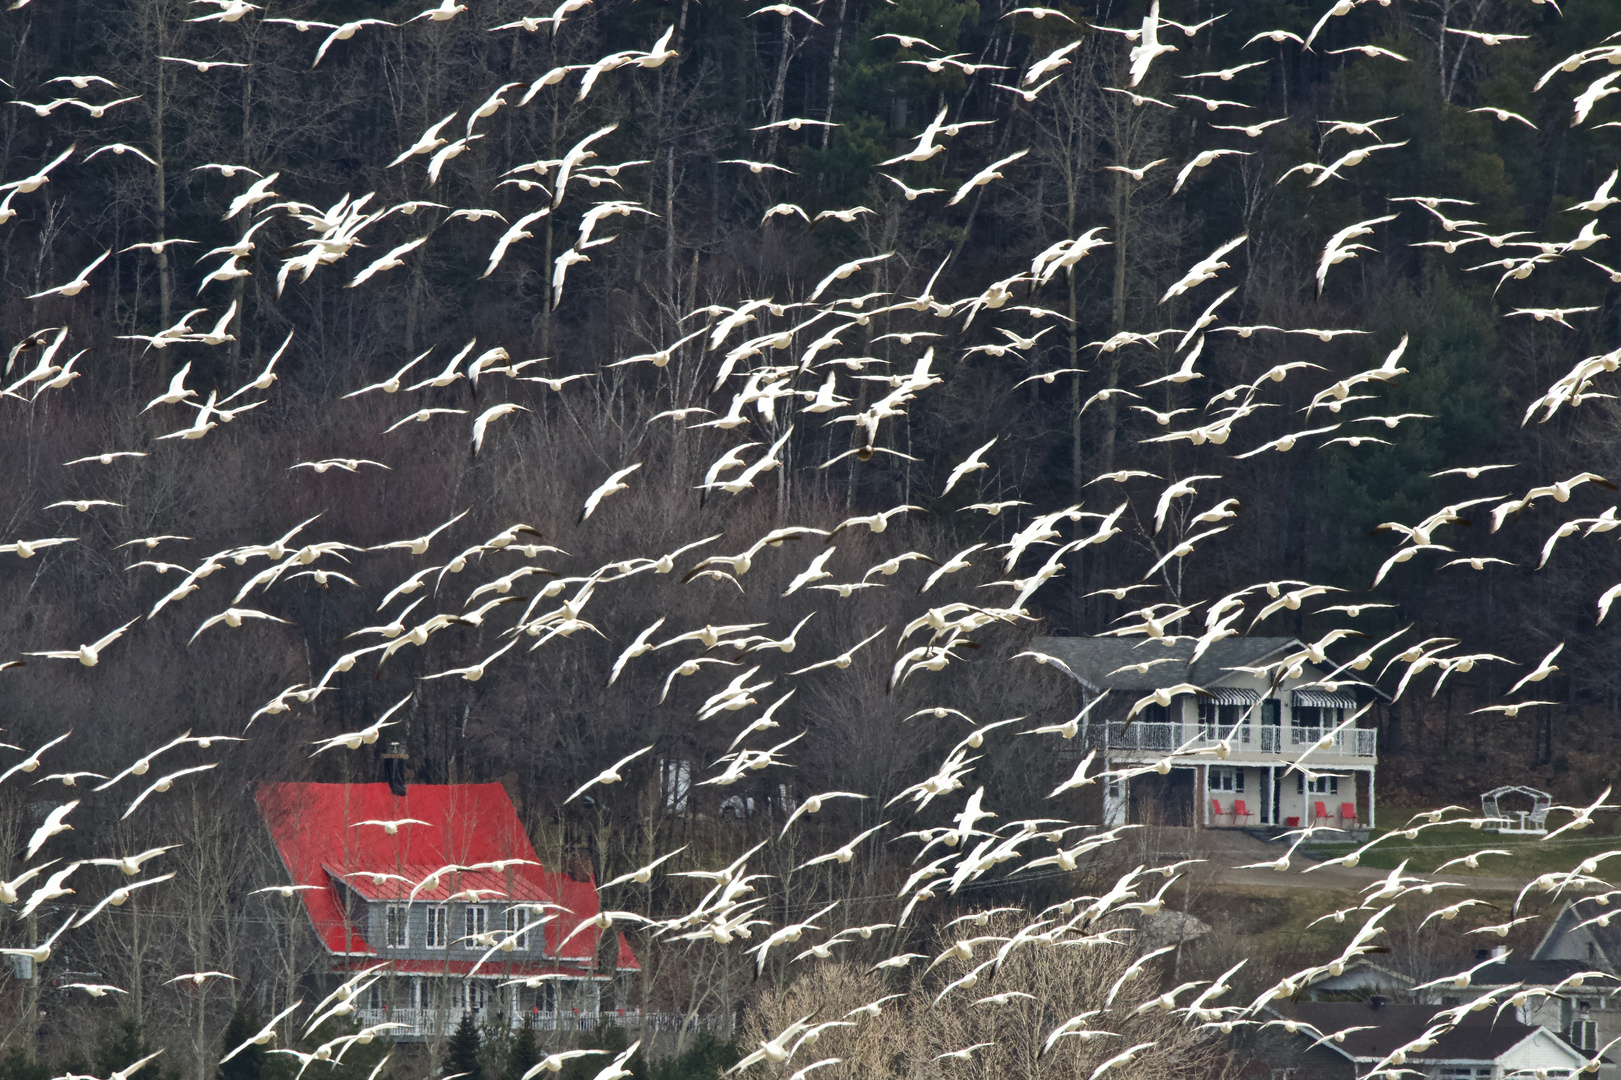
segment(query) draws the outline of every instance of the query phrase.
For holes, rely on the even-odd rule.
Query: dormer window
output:
[[[385,944],[392,948],[406,948],[409,943],[409,906],[400,904],[388,904],[385,910]]]
[[[445,906],[434,905],[426,908],[425,948],[443,948],[446,944],[448,933],[448,910]]]
[[[505,910],[505,930],[508,935],[516,935],[513,938],[515,950],[527,950],[529,946],[529,932],[524,929],[532,920],[530,909],[519,905],[509,905]]]
[[[479,947],[475,937],[484,934],[487,929],[487,907],[482,905],[468,905],[465,909],[464,917],[465,923],[465,939],[463,943],[466,947],[473,948]]]

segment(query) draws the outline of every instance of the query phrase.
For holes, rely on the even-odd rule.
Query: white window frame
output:
[[[425,938],[424,947],[429,948],[442,948],[447,944],[448,934],[448,908],[444,905],[430,905],[425,908]]]
[[[1339,794],[1338,784],[1339,776],[1335,774],[1328,774],[1320,775],[1312,779],[1308,779],[1301,773],[1297,773],[1297,794],[1303,794],[1335,796]]]
[[[480,904],[469,904],[464,907],[464,925],[465,935],[462,944],[468,948],[481,948],[473,937],[488,932],[488,906]]]
[[[385,942],[388,948],[409,948],[410,942],[409,928],[410,924],[410,904],[385,904],[384,918]]]
[[[529,931],[521,929],[530,923],[530,910],[523,905],[509,904],[504,912],[504,927],[507,934],[514,942],[514,950],[525,951],[529,950]]]

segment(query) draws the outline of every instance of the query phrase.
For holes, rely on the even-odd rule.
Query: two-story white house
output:
[[[1493,988],[1510,985],[1548,990],[1547,995],[1530,995],[1515,1011],[1523,1022],[1540,1024],[1559,1033],[1577,1049],[1594,1052],[1621,1036],[1621,924],[1594,922],[1609,910],[1590,897],[1567,901],[1535,948],[1523,959],[1506,956],[1498,963],[1480,968],[1471,982],[1469,997]],[[1608,1061],[1600,1069],[1601,1078],[1617,1076],[1616,1064]]]
[[[367,1024],[389,1021],[405,1024],[393,1037],[410,1039],[445,1034],[469,1011],[481,1025],[527,1023],[543,1029],[595,1028],[600,1016],[604,985],[640,970],[622,935],[611,963],[600,962],[599,931],[594,924],[573,932],[600,912],[595,884],[543,868],[502,784],[412,785],[397,795],[388,784],[270,783],[258,787],[256,800],[298,899],[334,974],[378,967],[359,1003],[359,1017]]]
[[[1374,824],[1378,732],[1368,711],[1348,725],[1359,709],[1385,697],[1375,686],[1343,674],[1326,683],[1332,669],[1311,663],[1298,639],[1280,637],[1231,638],[1214,643],[1193,663],[1194,638],[1042,637],[1032,642],[1031,649],[1059,660],[1079,685],[1082,706],[1088,708],[1085,746],[1097,749],[1109,769],[1170,762],[1170,772],[1139,775],[1128,784],[1111,780],[1104,796],[1104,824],[1116,825],[1155,816],[1165,824],[1221,827],[1325,825],[1370,829]],[[1198,687],[1201,693],[1178,692],[1165,704],[1149,704],[1134,717],[1128,715],[1134,704],[1153,692],[1182,684]],[[1275,678],[1257,671],[1294,655],[1302,657]],[[1311,776],[1287,767],[1302,756]]]

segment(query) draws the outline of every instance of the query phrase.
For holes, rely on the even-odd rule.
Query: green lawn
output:
[[[1377,830],[1375,836],[1390,836],[1362,855],[1357,865],[1375,869],[1391,869],[1407,858],[1411,870],[1431,873],[1444,863],[1486,849],[1504,850],[1511,854],[1482,856],[1476,870],[1460,863],[1447,868],[1447,875],[1506,877],[1526,880],[1544,873],[1568,870],[1592,854],[1621,848],[1621,838],[1593,830],[1564,833],[1549,841],[1535,836],[1502,835],[1483,829],[1477,832],[1466,826],[1441,826],[1425,829],[1411,841],[1397,831]],[[1347,843],[1309,844],[1302,849],[1315,857],[1326,859],[1346,854],[1358,846]],[[1621,868],[1620,859],[1614,865]]]

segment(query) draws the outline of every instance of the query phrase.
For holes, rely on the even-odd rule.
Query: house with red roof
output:
[[[543,1028],[595,1027],[601,1011],[604,984],[631,977],[640,967],[621,934],[612,967],[601,962],[601,930],[593,923],[600,911],[594,880],[580,881],[542,866],[504,787],[498,783],[437,785],[266,783],[256,790],[257,805],[333,973],[373,969],[358,1002],[363,1023],[400,1022],[394,1037],[420,1038],[453,1030],[468,1010],[484,1025],[504,1014],[514,1027],[526,1021]]]

